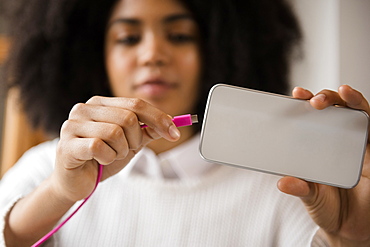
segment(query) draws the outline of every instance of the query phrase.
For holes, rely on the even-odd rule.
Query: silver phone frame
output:
[[[203,134],[207,125],[207,117],[209,113],[209,107],[210,107],[209,103],[213,94],[214,90],[219,87],[229,87],[237,89],[249,91],[250,92],[261,93],[261,94],[287,98],[287,99],[294,100],[302,101],[304,100],[294,98],[284,95],[282,95],[266,92],[235,86],[224,84],[215,84],[209,92],[201,130],[201,134],[199,148],[199,152],[202,158],[207,161],[210,162],[235,167],[257,171],[281,176],[290,175],[278,172],[274,172],[263,170],[253,167],[247,167],[235,164],[224,162],[219,162],[219,161],[207,158],[202,151],[202,147],[204,139],[204,135]],[[360,110],[352,109],[351,110],[360,112],[366,116],[367,120],[367,126],[365,136],[366,134],[366,139],[363,146],[361,163],[360,167],[357,181],[350,186],[346,186],[339,184],[335,183],[331,183],[324,181],[313,179],[298,177],[307,181],[329,185],[347,189],[355,187],[358,183],[360,178],[362,169],[363,167],[364,155],[366,151],[366,147],[369,128],[369,115],[365,112]],[[349,109],[351,108],[341,107],[344,108]],[[336,105],[332,107],[337,107]]]

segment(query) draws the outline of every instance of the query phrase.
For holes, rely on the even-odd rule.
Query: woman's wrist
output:
[[[78,200],[75,200],[70,197],[66,191],[63,187],[63,186],[59,181],[59,180],[54,172],[45,182],[46,184],[47,182],[48,192],[51,197],[52,197],[54,202],[60,206],[69,208],[73,206]]]
[[[68,200],[59,193],[58,193],[51,177],[45,180],[31,193],[18,201],[9,212],[6,218],[4,233],[7,245],[12,246],[29,246],[49,231],[73,205],[73,201]]]

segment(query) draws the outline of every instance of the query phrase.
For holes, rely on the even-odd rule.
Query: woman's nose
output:
[[[149,36],[145,37],[140,48],[139,57],[138,59],[140,64],[144,66],[162,66],[168,63],[169,59],[169,52],[170,54],[169,48],[166,44],[165,40],[160,37],[153,35],[147,35]]]

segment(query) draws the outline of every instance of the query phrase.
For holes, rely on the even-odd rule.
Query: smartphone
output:
[[[343,188],[353,188],[358,182],[361,174],[368,134],[369,116],[363,111],[337,106],[331,106],[323,110],[314,109],[307,100],[295,99],[287,96],[263,92],[224,84],[217,84],[210,90],[207,103],[201,132],[200,149],[201,156],[207,161],[274,174],[292,176],[316,183],[320,183]]]

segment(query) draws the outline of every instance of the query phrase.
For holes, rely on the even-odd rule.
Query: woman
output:
[[[47,244],[64,246],[118,246],[122,245],[155,246],[226,246],[307,246],[325,241],[332,244],[367,245],[369,240],[370,211],[366,200],[370,199],[366,163],[363,178],[355,189],[346,191],[287,177],[280,180],[275,176],[206,163],[199,158],[197,128],[188,127],[177,129],[170,116],[191,113],[202,114],[207,91],[213,83],[226,80],[236,84],[273,92],[283,92],[286,88],[287,63],[292,44],[300,37],[294,17],[284,2],[258,1],[243,2],[216,1],[122,0],[108,2],[62,1],[33,6],[44,13],[36,15],[28,9],[16,30],[23,30],[31,22],[40,26],[20,39],[8,68],[13,78],[13,84],[20,88],[24,107],[34,125],[43,127],[51,134],[57,135],[60,129],[60,137],[30,150],[4,178],[1,185],[1,204],[4,209],[4,241],[9,246],[28,246],[35,242],[78,206],[76,202],[87,197],[92,192],[97,178],[98,164],[104,165],[102,181],[93,196],[69,222]],[[295,98],[308,99],[315,108],[321,109],[333,104],[340,104],[370,112],[368,104],[361,94],[344,85],[338,92],[324,91],[315,96],[307,90],[296,88],[293,93]],[[300,197],[304,204],[298,199],[278,192],[276,182],[281,191]],[[147,124],[148,128],[141,128],[140,122]]]

